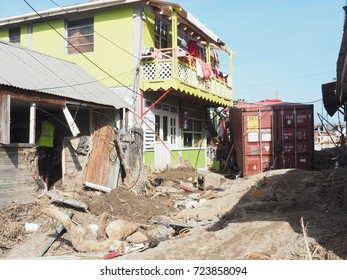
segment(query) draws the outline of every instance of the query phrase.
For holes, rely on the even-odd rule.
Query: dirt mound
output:
[[[79,199],[88,204],[89,211],[84,212],[73,209],[73,223],[87,229],[98,223],[101,214],[106,212],[115,218],[122,218],[140,224],[146,224],[150,228],[161,226],[176,225],[175,230],[177,234],[161,241],[158,247],[143,252],[122,256],[127,259],[238,259],[261,258],[285,260],[309,258],[307,246],[313,259],[347,259],[346,235],[347,231],[347,169],[341,168],[312,172],[294,169],[272,171],[245,178],[229,181],[215,189],[207,191],[191,192],[180,189],[176,184],[181,180],[189,181],[195,177],[195,170],[187,167],[169,170],[151,175],[150,179],[161,178],[161,185],[146,186],[145,194],[140,195],[119,186],[107,194],[83,189],[77,184],[69,189],[71,198]],[[3,226],[0,232],[0,243],[4,258],[27,257],[40,255],[46,244],[54,243],[46,255],[74,254],[68,233],[63,234],[54,241],[55,231],[52,227],[52,220],[44,216],[37,217],[32,210],[36,207],[19,205],[0,211],[0,219]],[[42,225],[38,231],[31,233],[22,231],[26,222],[38,223]],[[46,198],[41,198],[35,206],[54,203]],[[95,239],[95,232],[89,231],[82,234]],[[179,210],[173,206],[184,205]],[[149,223],[150,219],[157,221],[153,224]],[[181,235],[182,226],[187,227]],[[60,208],[69,208],[58,204]],[[304,220],[304,228],[300,222]]]
[[[164,180],[169,180],[173,181],[182,180],[186,180],[190,178],[194,179],[195,177],[196,171],[197,170],[191,167],[180,167],[178,168],[165,170],[161,172],[156,174],[156,177],[161,179]]]
[[[122,218],[141,223],[145,223],[154,216],[158,216],[166,214],[170,211],[170,206],[172,203],[167,199],[163,198],[162,202],[157,199],[151,199],[151,197],[144,195],[137,195],[131,191],[126,190],[122,187],[118,187],[110,192],[110,193],[100,196],[88,203],[89,208],[92,214],[100,215],[104,212],[108,212],[113,215],[119,218]]]
[[[209,213],[208,218],[210,222],[209,226],[193,228],[184,239],[171,240],[150,251],[128,257],[128,259],[245,259],[262,257],[285,260],[310,258],[306,246],[307,242],[312,259],[327,259],[334,260],[347,258],[346,236],[347,228],[347,169],[340,168],[316,172],[312,172],[293,169],[272,171],[235,181],[230,184],[230,188],[222,198],[209,201],[200,208],[192,209],[186,209],[177,215],[184,220],[190,220],[202,213]],[[308,233],[306,239],[303,234],[304,230]],[[304,229],[301,225],[301,218],[304,222]]]

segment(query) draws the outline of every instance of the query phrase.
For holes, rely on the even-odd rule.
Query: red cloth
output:
[[[196,65],[198,73],[198,75],[201,77],[199,78],[209,79],[213,76],[213,72],[211,66],[200,59],[196,59],[197,61],[197,65]],[[200,70],[199,68],[200,65]]]
[[[203,61],[200,60],[200,62],[202,67],[203,73],[204,78],[206,79],[210,79],[213,75],[212,69],[211,66]]]
[[[190,40],[188,44],[188,51],[190,55],[196,58],[200,58],[200,54],[199,49],[197,45],[196,41]]]

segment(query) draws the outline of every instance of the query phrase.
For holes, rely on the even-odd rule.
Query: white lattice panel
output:
[[[168,62],[159,62],[158,65],[158,75],[159,80],[164,80],[171,79],[172,77],[172,62],[170,61],[166,61]]]
[[[178,63],[178,67],[177,72],[178,78],[179,80],[183,80],[183,78],[184,66],[182,64]]]
[[[190,72],[188,67],[185,67],[184,70],[184,80],[185,82],[190,83]]]
[[[142,70],[143,80],[149,81],[150,80],[155,80],[155,63],[146,63],[142,65]]]
[[[179,80],[183,81],[187,83],[190,83],[189,78],[189,68],[187,67],[183,64],[179,63],[178,66],[178,76]]]
[[[216,92],[216,87],[217,83],[215,79],[213,79],[211,80],[210,89],[211,94],[212,93],[216,93],[217,91]]]
[[[194,70],[192,70],[191,73],[191,83],[193,86],[197,86],[198,80],[197,76],[197,72]]]

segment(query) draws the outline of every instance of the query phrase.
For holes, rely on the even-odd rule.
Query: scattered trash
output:
[[[162,182],[162,179],[160,178],[155,178],[154,181],[155,186],[160,186]]]
[[[28,232],[34,232],[38,230],[39,229],[41,225],[36,223],[25,223],[25,231]]]
[[[97,190],[108,193],[112,190],[111,189],[107,187],[94,184],[89,182],[86,182],[84,183],[85,187],[90,188],[96,190]]]
[[[97,231],[98,233],[99,226],[95,224],[91,224],[90,223],[89,228],[93,234],[93,235],[97,236]]]
[[[88,208],[88,206],[83,202],[76,200],[68,198],[61,196],[55,192],[51,191],[47,191],[46,194],[53,202],[57,202],[61,203],[66,204],[75,208],[84,210],[85,212]]]
[[[124,241],[117,240],[109,247],[109,251],[111,252],[116,251],[122,254],[128,251],[129,249],[127,247],[127,243]]]
[[[159,224],[158,226],[153,229],[148,231],[148,234],[152,237],[159,240],[168,239],[174,235],[175,234],[175,230],[170,226],[167,224]]]
[[[131,235],[127,237],[126,241],[130,243],[135,244],[139,243],[148,242],[148,237],[146,235],[139,231],[137,231]]]
[[[193,192],[197,190],[198,189],[194,187],[193,183],[188,182],[180,181],[180,183],[179,187],[184,190],[189,192]]]
[[[114,244],[114,249],[118,246],[121,248],[103,256],[104,259],[110,259],[115,258],[119,256],[133,252],[142,252],[148,249],[157,247],[159,245],[159,241],[151,241],[147,243],[131,244],[126,244],[126,242],[118,241],[117,240]]]
[[[197,208],[202,206],[207,200],[205,199],[199,199],[198,201],[196,200],[187,201],[185,205],[187,209],[190,208]]]
[[[122,255],[120,252],[116,251],[109,253],[103,256],[105,257],[102,258],[107,259],[111,259]]]

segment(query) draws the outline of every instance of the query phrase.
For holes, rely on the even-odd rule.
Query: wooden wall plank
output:
[[[37,171],[35,155],[32,148],[4,147],[0,147],[0,208],[9,206],[12,202],[17,201],[25,203],[33,200],[33,195],[35,192],[36,185],[34,177]]]
[[[93,144],[90,158],[88,164],[86,172],[85,181],[95,184],[103,186],[107,186],[108,185],[108,181],[110,169],[110,162],[109,158],[113,140],[115,136],[114,130],[111,125],[104,125],[95,131],[93,138]],[[111,188],[114,186],[109,186]]]

